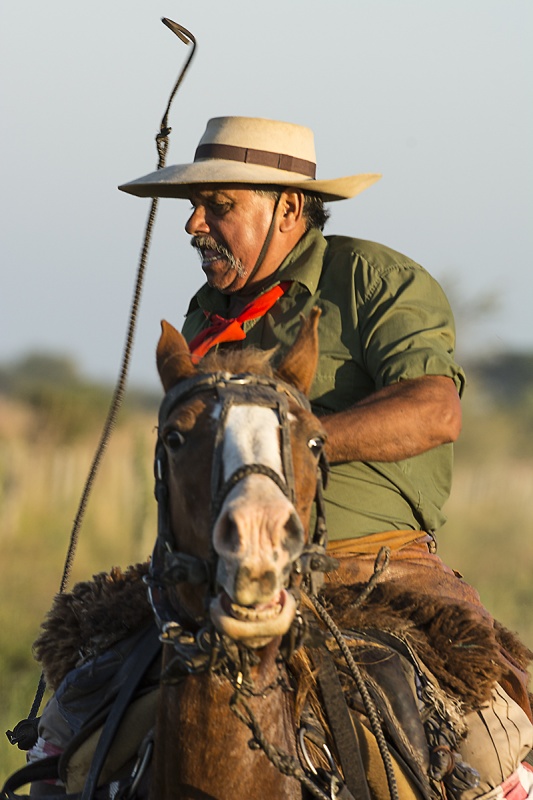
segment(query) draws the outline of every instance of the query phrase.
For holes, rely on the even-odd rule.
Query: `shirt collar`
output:
[[[327,242],[321,231],[314,229],[310,229],[295,246],[272,276],[272,280],[265,290],[282,281],[288,280],[299,283],[312,295],[316,292],[320,278]],[[224,315],[230,299],[205,283],[192,298],[187,314],[199,308],[209,313],[213,312]]]

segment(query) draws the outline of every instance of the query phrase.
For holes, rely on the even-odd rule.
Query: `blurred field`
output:
[[[72,441],[60,441],[51,430],[40,432],[38,414],[0,397],[0,780],[25,760],[20,751],[9,744],[3,733],[27,715],[34,696],[40,672],[31,655],[31,645],[37,636],[40,623],[59,587],[71,529],[81,493],[99,436],[97,427]],[[73,568],[71,583],[116,565],[124,566],[149,557],[154,540],[155,510],[152,489],[152,456],[156,415],[144,412],[132,414],[115,431],[91,495]]]
[[[90,408],[85,394],[72,395],[66,406],[56,407],[56,398],[36,398],[30,391],[24,401],[0,392],[0,733],[13,726],[29,712],[40,672],[31,655],[31,642],[36,638],[40,622],[58,589],[72,522],[105,415],[106,403],[98,393],[90,393]],[[516,408],[502,407],[488,398],[474,382],[465,402],[464,433],[457,447],[454,487],[447,509],[449,520],[439,538],[439,555],[477,587],[485,604],[504,625],[520,633],[526,643],[533,648],[533,584],[531,577],[533,570],[533,415],[529,396]],[[152,455],[156,411],[138,408],[124,412],[104,460],[88,506],[72,577],[72,583],[117,564],[123,566],[148,557],[155,533],[155,502],[152,497]],[[25,757],[0,734],[0,780],[23,763]]]
[[[454,482],[451,496],[446,506],[448,520],[439,537],[439,553],[444,560],[462,573],[466,580],[477,588],[484,603],[496,618],[512,630],[518,632],[529,647],[533,649],[533,395],[530,390],[516,397],[517,402],[503,405],[488,397],[473,380],[464,402],[464,420],[463,433],[455,448]]]

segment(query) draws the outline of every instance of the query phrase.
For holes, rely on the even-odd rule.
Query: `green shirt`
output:
[[[452,313],[441,287],[423,268],[406,257],[379,244],[341,236],[324,236],[318,230],[310,230],[300,241],[273,276],[271,285],[287,280],[293,281],[287,291],[262,319],[244,323],[246,338],[242,345],[267,349],[279,346],[278,361],[294,341],[300,327],[299,314],[308,314],[315,304],[323,310],[319,325],[320,357],[310,397],[316,415],[344,410],[384,386],[425,375],[451,376],[461,394],[465,376],[453,357],[455,333]],[[452,445],[443,445],[415,457],[395,462],[348,462],[333,465],[325,497],[329,539],[348,538],[391,530],[416,530],[435,531],[446,521],[441,509],[450,492],[452,468]],[[228,316],[228,297],[205,284],[191,302],[182,331],[188,342],[208,324],[204,311]]]

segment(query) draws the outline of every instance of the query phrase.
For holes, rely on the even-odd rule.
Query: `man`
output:
[[[187,197],[194,206],[186,227],[200,253],[207,283],[192,300],[183,331],[189,342],[210,325],[209,314],[237,318],[249,302],[274,286],[291,283],[264,316],[243,322],[244,345],[280,348],[280,356],[297,336],[300,315],[317,305],[321,308],[319,366],[310,398],[328,433],[327,453],[333,467],[326,502],[331,541],[391,531],[434,533],[445,522],[441,509],[450,491],[452,455],[450,443],[459,435],[461,420],[460,399],[465,376],[453,360],[454,320],[443,292],[429,274],[411,260],[385,247],[358,240],[321,235],[327,216],[322,202],[350,198],[375,182],[380,175],[360,175],[328,181],[315,181],[313,132],[297,125],[244,118],[222,118],[209,121],[193,164],[167,168],[119,188],[134,194]],[[276,159],[276,166],[268,166],[269,159]]]
[[[329,579],[339,582],[369,579],[380,547],[385,543],[393,554],[386,580],[403,582],[425,594],[460,604],[486,622],[488,617],[476,594],[434,555],[434,536],[445,520],[441,509],[450,492],[453,444],[461,429],[460,397],[465,376],[454,360],[454,327],[451,309],[440,287],[421,266],[389,248],[362,240],[321,234],[329,214],[322,204],[355,196],[378,180],[380,175],[358,175],[330,180],[316,180],[313,133],[300,126],[263,119],[224,117],[210,120],[191,163],[168,167],[119,187],[133,195],[187,198],[193,207],[185,228],[198,252],[207,281],[190,302],[183,331],[197,359],[212,347],[277,347],[279,359],[296,338],[301,318],[316,304],[322,312],[319,328],[320,358],[310,399],[327,432],[326,452],[333,467],[325,498],[331,551],[341,559],[341,569]],[[469,732],[461,755],[482,773],[481,785],[463,794],[466,799],[493,789],[512,773],[533,743],[532,727],[525,713],[498,684],[488,710],[468,717]],[[530,711],[513,666],[500,681]]]

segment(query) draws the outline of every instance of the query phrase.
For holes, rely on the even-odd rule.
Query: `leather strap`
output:
[[[377,555],[382,546],[386,546],[395,551],[415,542],[428,544],[432,541],[432,537],[423,531],[417,530],[393,530],[350,539],[329,540],[328,545],[328,554],[333,556],[370,554]]]
[[[316,173],[316,163],[285,154],[224,144],[203,144],[198,147],[195,153],[194,161],[211,158],[235,161],[276,168],[285,171],[299,173],[306,177],[315,179]]]
[[[27,764],[12,774],[5,782],[0,792],[0,798],[3,800],[13,800],[21,798],[29,798],[29,795],[19,795],[15,793],[15,790],[21,787],[34,782],[44,780],[58,780],[58,770],[59,756],[57,755],[35,761]],[[66,796],[64,791],[58,786],[58,794],[50,797],[50,800],[64,800]]]
[[[371,800],[371,798],[359,745],[354,729],[343,691],[333,659],[325,646],[310,652],[314,666],[318,669],[317,678],[328,720],[339,758],[343,773],[346,786],[353,796],[359,800]]]

